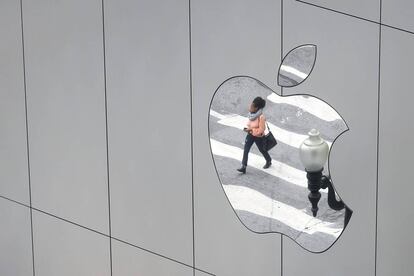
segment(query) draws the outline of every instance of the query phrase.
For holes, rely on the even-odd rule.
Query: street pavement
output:
[[[261,83],[252,78],[246,77],[235,77],[222,84],[216,92],[211,104],[209,120],[209,131],[211,148],[214,159],[214,163],[224,191],[230,203],[241,222],[252,231],[259,233],[279,232],[286,235],[310,251],[319,252],[328,248],[339,236],[343,230],[344,224],[344,211],[333,211],[327,204],[327,190],[321,190],[322,197],[319,203],[319,211],[317,217],[312,216],[308,195],[306,174],[299,158],[299,145],[305,139],[310,129],[314,128],[320,131],[321,137],[327,141],[330,147],[337,136],[347,130],[347,126],[337,112],[324,102],[316,98],[308,96],[290,96],[280,97]],[[248,107],[256,95],[266,99],[266,106],[264,110],[270,129],[278,141],[278,145],[269,152],[272,158],[272,166],[268,169],[262,169],[265,159],[254,144],[249,155],[249,161],[246,174],[239,173],[235,170],[240,167],[246,133],[242,130],[247,121]],[[327,164],[324,169],[324,174],[329,174]]]

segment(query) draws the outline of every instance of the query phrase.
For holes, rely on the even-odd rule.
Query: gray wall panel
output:
[[[108,109],[109,151],[112,227],[114,236],[192,265],[191,147],[189,73],[189,57],[188,1],[119,1],[112,0],[105,3]]]
[[[25,102],[22,48],[20,16],[20,6],[19,1],[8,0],[0,2],[0,35],[1,39],[0,48],[0,169],[0,194],[29,205],[29,197],[28,174],[26,142],[25,111]]]
[[[362,0],[364,1],[356,0],[346,0],[348,1],[340,0],[302,0],[306,2],[331,9],[350,14],[352,15],[379,22],[380,18],[380,0]],[[284,0],[287,1],[295,1],[293,0]]]
[[[194,145],[195,229],[195,256],[196,266],[219,275],[280,275],[280,234],[259,235],[249,231],[237,218],[224,193],[216,173],[209,148],[208,119],[210,101],[216,88],[229,77],[242,74],[258,78],[273,89],[277,89],[276,84],[277,69],[280,62],[280,1],[262,1],[260,5],[253,1],[192,1],[192,45]]]
[[[23,1],[24,30],[26,61],[29,135],[33,206],[103,232],[108,232],[108,214],[106,164],[105,124],[102,35],[101,1],[91,0],[60,1],[43,0],[39,1]]]
[[[414,4],[408,0],[329,1],[325,0],[283,0],[283,49],[285,53],[300,44],[311,43],[318,45],[316,65],[310,77],[298,87],[282,89],[284,95],[301,93],[312,94],[328,102],[343,116],[350,129],[335,142],[330,158],[330,171],[338,193],[354,212],[348,228],[330,250],[320,254],[309,253],[288,238],[275,234],[256,234],[248,230],[237,218],[223,191],[215,170],[209,146],[208,127],[209,104],[215,90],[224,80],[236,75],[247,75],[258,79],[278,93],[277,72],[281,57],[281,0],[228,0],[224,1],[182,0],[166,1],[102,0],[80,0],[64,1],[42,0],[23,0],[24,50],[22,44],[19,0],[2,0],[0,4],[0,189],[0,195],[29,205],[29,160],[30,164],[33,206],[76,223],[76,225],[38,211],[33,211],[35,275],[93,275],[100,276],[111,275],[110,238],[87,228],[109,234],[109,215],[112,222],[112,236],[192,266],[194,238],[195,267],[222,276],[301,275],[314,276],[409,276],[413,274],[412,201],[414,190],[409,176],[412,153],[409,145],[414,139],[414,130],[411,118],[413,97],[411,87],[414,35],[383,26],[382,38],[381,83],[379,83],[379,25],[352,16],[378,21],[381,1],[383,23],[414,32]],[[33,275],[30,209],[0,197],[0,275]],[[204,276],[208,274],[156,255],[119,241],[112,240],[113,275],[151,275]],[[378,97],[378,84],[380,89],[378,200],[376,202]],[[27,152],[24,73],[26,73],[29,137],[29,156]],[[108,119],[109,178],[107,168],[106,119]],[[106,87],[108,113],[105,113],[105,82]],[[194,184],[194,234],[192,206]],[[348,16],[326,9],[331,9],[354,15]],[[111,198],[109,214],[108,191]]]
[[[414,195],[414,190],[411,172],[413,151],[410,145],[414,139],[414,127],[412,119],[412,105],[414,98],[412,87],[412,66],[414,59],[412,52],[414,45],[414,36],[409,34],[383,27],[382,40],[380,119],[379,181],[378,204],[378,276],[394,275],[405,276],[413,275],[414,268],[413,255],[414,239],[412,233],[414,213],[412,202]]]
[[[32,275],[33,271],[31,234],[30,209],[7,200],[0,198],[0,220],[1,224],[0,239],[0,275],[4,275],[23,276]]]
[[[49,276],[71,276],[75,275],[84,276],[106,276],[110,275],[110,267],[109,238],[91,231],[36,211],[33,211],[33,218],[34,245],[35,267],[36,275]]]
[[[113,262],[113,275],[119,276],[140,275],[174,276],[192,276],[194,272],[192,268],[155,255],[119,242],[114,240],[112,243],[113,254],[112,258]]]
[[[361,276],[374,275],[376,198],[376,159],[378,72],[378,44],[379,34],[378,25],[291,1],[285,3],[284,18],[284,47],[285,51],[304,43],[315,43],[318,47],[318,54],[314,70],[308,79],[301,85],[293,89],[284,89],[284,95],[299,93],[310,93],[328,102],[343,116],[350,130],[337,139],[332,149],[329,162],[334,184],[339,194],[354,212],[349,225],[339,240],[326,252],[319,255],[308,253],[289,240],[284,247],[284,276],[309,275],[334,275],[356,275]]]
[[[382,0],[382,22],[389,25],[407,30],[414,32],[414,2],[411,0]]]

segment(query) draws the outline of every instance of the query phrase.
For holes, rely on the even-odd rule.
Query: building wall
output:
[[[411,119],[413,95],[410,89],[414,59],[414,4],[407,0],[328,1],[324,0],[238,0],[213,1],[87,0],[58,1],[1,0],[0,6],[0,217],[2,228],[0,235],[0,275],[249,275],[297,276],[306,275],[408,276],[414,274],[412,229],[414,210],[411,205],[414,190],[410,176],[414,124]],[[281,95],[303,93],[312,94],[330,103],[345,119],[350,129],[336,141],[330,156],[330,170],[339,194],[354,211],[351,221],[344,233],[331,249],[321,254],[308,253],[288,238],[279,234],[258,235],[245,228],[236,217],[222,190],[214,168],[208,141],[208,109],[213,92],[225,79],[236,75],[248,75],[258,79]],[[305,42],[318,45],[318,57],[311,77],[299,87],[281,89],[276,83],[278,66],[284,53]]]

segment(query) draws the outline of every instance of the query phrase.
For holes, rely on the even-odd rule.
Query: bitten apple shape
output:
[[[313,217],[308,196],[309,192],[306,173],[299,156],[299,148],[311,129],[317,129],[321,137],[329,144],[329,153],[336,139],[349,129],[342,117],[327,103],[310,95],[298,95],[280,96],[255,78],[244,76],[236,76],[225,81],[216,89],[210,104],[208,125],[210,146],[214,165],[223,190],[238,218],[248,229],[256,233],[280,233],[287,236],[304,248],[312,252],[322,252],[330,248],[339,237],[345,228],[345,210],[336,211],[330,208],[327,202],[327,190],[321,190],[318,215]],[[263,111],[270,130],[278,141],[277,145],[268,152],[272,158],[271,168],[263,169],[265,159],[255,145],[251,148],[245,175],[236,171],[241,162],[246,134],[242,129],[246,126],[249,103],[258,95],[267,101]],[[329,158],[322,173],[329,175]]]

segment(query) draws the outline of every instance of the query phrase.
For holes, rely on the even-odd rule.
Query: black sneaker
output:
[[[241,167],[236,170],[244,174],[246,173],[246,166],[242,165]]]
[[[266,169],[270,167],[272,163],[270,162],[266,162],[266,163],[263,167],[263,169]]]

